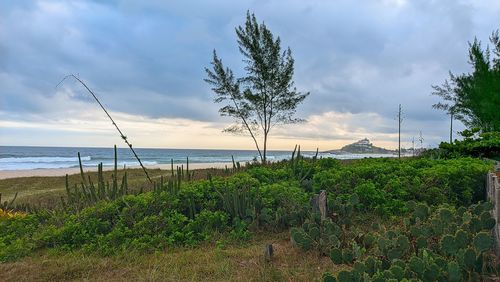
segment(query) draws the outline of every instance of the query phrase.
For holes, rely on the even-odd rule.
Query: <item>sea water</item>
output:
[[[21,170],[38,169],[67,168],[78,167],[78,160],[77,153],[80,152],[82,164],[85,167],[94,167],[101,163],[106,167],[110,167],[114,165],[114,148],[58,147],[5,146],[0,146],[0,170]],[[148,166],[155,165],[170,164],[172,159],[174,164],[181,164],[186,163],[186,157],[188,157],[190,163],[227,163],[231,166],[232,156],[236,162],[244,163],[259,159],[257,151],[251,150],[225,150],[203,149],[165,149],[143,148],[134,148],[144,165]],[[129,148],[118,148],[118,166],[121,167],[125,166],[129,167],[139,165]],[[337,155],[326,153],[320,153],[318,157],[332,157],[340,159],[355,159],[369,157],[386,157],[392,155],[370,154],[347,154]],[[268,151],[268,160],[273,161],[277,161],[291,158],[292,151],[274,151]],[[316,153],[311,151],[301,152],[305,156],[312,157]]]

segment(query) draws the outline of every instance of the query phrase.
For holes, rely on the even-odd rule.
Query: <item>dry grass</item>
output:
[[[139,254],[129,253],[118,256],[108,257],[100,257],[96,255],[86,255],[79,252],[55,254],[44,251],[17,262],[0,264],[0,280],[12,281],[159,281],[317,281],[325,271],[338,271],[340,267],[334,265],[327,257],[318,257],[317,252],[305,253],[290,244],[288,233],[257,235],[251,242],[244,244],[230,244],[223,249],[215,247],[214,243],[194,248],[179,248],[152,254]],[[274,252],[273,262],[265,262],[263,255],[264,244],[273,242]]]
[[[65,176],[44,176],[42,177],[37,176],[33,177],[24,177],[5,179],[0,180],[0,192],[2,195],[2,200],[8,200],[13,198],[17,191],[18,195],[16,202],[28,202],[36,205],[41,204],[45,206],[50,206],[55,203],[60,203],[60,195],[65,195]],[[131,188],[137,189],[148,184],[141,169],[127,169],[129,184]],[[79,184],[81,181],[81,176],[78,174],[69,175],[69,181],[70,185]],[[157,177],[161,174],[166,174],[166,171],[161,171],[158,169],[150,170],[152,177]],[[104,173],[105,179],[111,179],[112,171],[105,171]],[[87,172],[93,179],[97,179],[97,172]],[[123,175],[123,171],[119,171],[118,176]]]
[[[65,176],[35,176],[33,177],[23,177],[4,179],[0,179],[0,193],[2,196],[2,201],[10,200],[18,193],[16,203],[30,203],[36,205],[40,205],[44,207],[53,207],[60,204],[60,197],[66,195],[65,184]],[[145,177],[141,168],[136,169],[127,169],[129,189],[132,191],[138,191],[142,188],[147,191],[151,186]],[[206,179],[208,173],[215,175],[225,175],[224,170],[220,169],[195,169],[194,179]],[[171,174],[170,170],[148,169],[148,172],[154,181],[159,181],[160,175],[167,176]],[[80,174],[69,175],[69,182],[71,186],[81,183],[81,178]],[[112,171],[104,171],[104,179],[111,180]],[[92,179],[97,179],[97,172],[86,172],[86,175],[90,175]],[[118,174],[120,181],[123,174],[123,170],[119,170]]]

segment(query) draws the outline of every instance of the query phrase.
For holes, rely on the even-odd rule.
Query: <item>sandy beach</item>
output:
[[[81,173],[80,172],[79,168],[76,167],[72,168],[66,168],[44,169],[18,170],[0,170],[0,179],[4,179],[21,177],[60,176],[75,174]],[[223,168],[226,166],[229,168],[232,167],[232,163],[227,162],[225,163],[189,163],[189,169]],[[171,166],[170,164],[162,164],[158,165],[146,166],[146,168],[155,169],[170,170]],[[85,172],[90,171],[97,171],[97,167],[87,167],[83,169]],[[113,170],[113,167],[104,167],[103,170]],[[127,167],[131,169],[140,168],[139,166],[134,166],[132,167]],[[180,166],[183,164],[174,164],[174,166]],[[184,164],[184,168],[186,168],[186,164]]]

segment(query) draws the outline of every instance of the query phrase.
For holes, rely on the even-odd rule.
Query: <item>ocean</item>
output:
[[[69,168],[78,167],[78,162],[77,153],[80,152],[83,167],[94,167],[102,162],[104,167],[111,167],[114,163],[114,155],[113,148],[106,148],[64,147],[42,147],[20,146],[0,146],[0,170],[23,170],[40,169]],[[189,163],[226,163],[231,164],[231,158],[234,157],[235,161],[243,163],[251,161],[259,157],[257,151],[251,150],[223,150],[201,149],[168,149],[134,148],[145,166],[155,165],[169,164],[173,158],[174,164],[181,164],[186,163],[186,157],[189,157]],[[133,156],[129,148],[118,148],[118,163],[119,167],[127,166],[128,167],[139,165],[137,161]],[[327,153],[320,153],[319,157],[332,157],[340,159],[355,159],[367,157],[387,157],[392,155],[368,154],[351,154],[335,155]],[[275,161],[291,158],[292,151],[268,151],[268,160]],[[305,156],[312,156],[316,153],[311,151],[301,152]]]

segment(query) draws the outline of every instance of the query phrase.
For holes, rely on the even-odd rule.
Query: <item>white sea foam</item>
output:
[[[0,170],[21,170],[44,169],[48,169],[71,168],[78,167],[78,163],[77,159],[72,161],[66,162],[62,161],[54,162],[0,162]],[[118,161],[118,167],[124,167],[122,166],[131,167],[139,166],[139,163],[136,161]],[[81,164],[85,167],[97,167],[98,162],[90,162],[90,157]],[[155,161],[142,161],[145,166],[156,165],[159,163]],[[104,162],[103,165],[105,167],[110,167],[114,166],[114,162]]]
[[[45,163],[66,162],[78,162],[78,158],[76,157],[9,157],[7,158],[0,158],[0,163],[9,163],[7,164],[14,163]],[[91,156],[80,157],[82,161],[89,161],[92,159]]]
[[[135,161],[121,161],[123,162],[118,161],[118,165],[119,167],[123,167],[124,165],[128,167],[133,166],[139,166],[139,162]],[[146,166],[155,165],[156,165],[159,163],[155,161],[142,161],[142,164]],[[102,164],[104,165],[102,166],[109,167],[114,166],[114,162],[107,162]],[[85,165],[88,166],[96,166],[97,164],[93,165]]]

